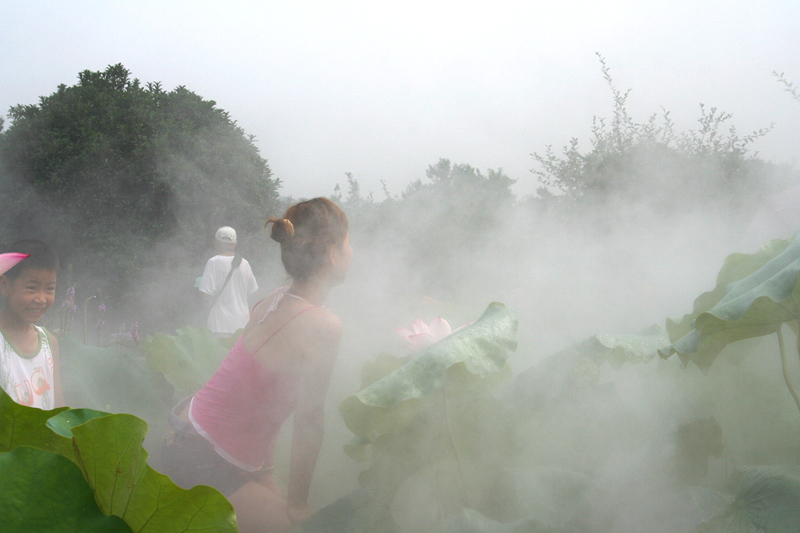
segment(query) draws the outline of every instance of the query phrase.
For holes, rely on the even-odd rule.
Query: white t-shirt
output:
[[[54,408],[54,387],[53,372],[54,364],[49,339],[44,329],[38,326],[34,326],[39,336],[40,348],[34,356],[24,356],[19,354],[3,335],[0,344],[0,385],[11,398],[19,404],[49,410]]]
[[[220,334],[231,334],[246,325],[249,319],[248,296],[258,289],[257,283],[247,260],[243,259],[241,263],[234,271],[232,276],[209,313],[207,325],[212,332]],[[231,268],[233,256],[216,255],[208,260],[199,287],[200,291],[212,297],[222,286]]]

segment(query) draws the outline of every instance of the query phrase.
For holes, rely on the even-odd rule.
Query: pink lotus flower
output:
[[[4,253],[0,254],[0,275],[5,273],[21,261],[29,256],[29,254],[17,253],[12,252],[10,253]]]
[[[428,325],[421,319],[414,321],[411,330],[401,327],[396,329],[397,333],[404,339],[406,346],[414,353],[420,352],[435,343],[451,334],[451,328],[448,322],[440,317],[436,317]]]

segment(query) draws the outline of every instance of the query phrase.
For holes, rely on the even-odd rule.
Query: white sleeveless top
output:
[[[19,354],[3,335],[0,344],[0,385],[10,397],[19,404],[49,410],[54,408],[54,394],[53,369],[54,365],[51,348],[48,337],[44,329],[34,325],[39,337],[39,348],[36,354],[31,356]]]

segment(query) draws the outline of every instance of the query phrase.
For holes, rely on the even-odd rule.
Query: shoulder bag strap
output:
[[[225,288],[230,280],[235,269],[241,264],[242,258],[240,254],[236,253],[233,259],[231,264],[231,268],[227,276],[219,290],[213,295],[211,303],[209,309],[213,308]]]

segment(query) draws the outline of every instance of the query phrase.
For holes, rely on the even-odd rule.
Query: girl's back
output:
[[[275,440],[282,425],[297,405],[298,389],[324,364],[316,359],[325,354],[316,347],[318,340],[330,337],[329,323],[339,321],[329,311],[283,289],[279,290],[256,306],[243,334],[215,374],[193,399],[188,419],[218,447],[217,451],[228,460],[246,470],[257,470],[263,466],[271,466]]]
[[[255,306],[250,319],[242,335],[243,346],[258,362],[264,369],[283,374],[296,374],[309,351],[309,340],[315,336],[321,315],[330,314],[327,310],[299,296],[291,294],[285,286],[275,291]]]

